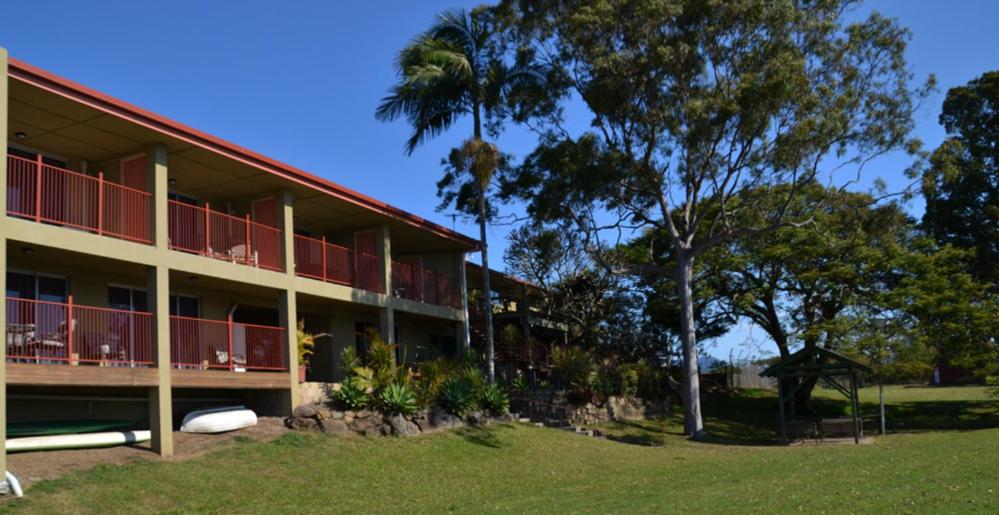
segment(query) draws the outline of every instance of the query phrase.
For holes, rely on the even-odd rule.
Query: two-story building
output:
[[[342,348],[355,345],[362,352],[371,328],[400,345],[400,355],[413,360],[457,352],[467,344],[463,256],[476,248],[477,241],[349,189],[15,60],[0,48],[0,141],[0,239],[0,280],[6,297],[0,320],[5,336],[0,365],[0,443],[4,443],[6,422],[94,418],[127,418],[152,428],[152,449],[165,456],[172,453],[172,432],[178,417],[195,407],[242,403],[264,414],[288,414],[296,401],[299,375],[295,322],[304,319],[307,331],[331,334],[320,342],[309,368],[310,380],[333,380]]]

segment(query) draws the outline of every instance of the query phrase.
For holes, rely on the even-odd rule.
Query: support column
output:
[[[158,143],[147,146],[146,153],[147,187],[152,196],[152,202],[150,216],[152,223],[152,239],[156,249],[167,250],[169,243],[168,190],[169,186],[168,179],[167,152],[165,145]]]
[[[162,266],[154,266],[147,269],[147,298],[152,316],[152,353],[157,371],[157,386],[150,389],[149,396],[149,414],[151,434],[151,448],[162,456],[173,456],[173,433],[170,346],[169,323],[169,268]]]
[[[297,325],[298,321],[297,306],[297,292],[292,288],[288,288],[279,292],[279,325],[284,329],[288,368],[288,390],[282,399],[282,411],[284,415],[290,416],[294,407],[300,402],[298,393],[299,387],[299,360],[297,336]],[[282,267],[288,278],[287,284],[293,284],[295,272],[294,247],[294,219],[293,196],[290,190],[284,189],[276,195],[277,205],[277,223],[282,235]]]
[[[8,104],[8,54],[5,48],[0,47],[0,144],[0,189],[0,228],[6,221],[7,178]],[[5,450],[6,438],[6,345],[0,345],[0,471],[6,471],[6,454]],[[0,230],[0,292],[6,292],[6,281],[7,261],[6,256],[7,240],[4,236],[5,231]],[[0,310],[0,328],[7,328],[6,313],[6,308]],[[6,487],[6,480],[0,478],[0,484]],[[6,300],[4,296],[4,304],[6,307]]]
[[[282,290],[279,294],[279,324],[284,330],[286,342],[288,370],[287,376],[288,380],[288,389],[282,400],[282,414],[289,417],[299,400],[298,391],[298,357],[298,349],[296,328],[297,320],[297,302],[295,290]]]
[[[385,305],[379,312],[379,330],[385,342],[395,345],[395,332],[392,284],[392,267],[391,236],[388,224],[384,224],[376,229],[376,249],[378,254],[382,259],[382,281],[385,286],[386,297]]]

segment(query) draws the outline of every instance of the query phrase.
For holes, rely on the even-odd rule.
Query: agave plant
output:
[[[340,383],[340,388],[333,391],[332,398],[347,409],[358,410],[365,408],[370,401],[370,397],[366,389],[359,387],[353,379],[347,379]]]
[[[446,412],[459,416],[463,416],[476,408],[476,398],[472,390],[467,382],[461,379],[455,378],[447,379],[441,386],[438,395],[438,403]]]
[[[480,404],[483,409],[494,415],[501,415],[506,413],[509,408],[509,399],[505,391],[499,385],[494,383],[485,388],[480,398]]]
[[[398,383],[393,383],[384,389],[380,397],[382,410],[386,413],[408,415],[414,413],[417,409],[417,404],[416,399],[412,391],[405,385]]]

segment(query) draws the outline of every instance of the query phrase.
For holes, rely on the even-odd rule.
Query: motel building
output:
[[[329,382],[339,379],[341,350],[350,345],[362,352],[372,330],[399,346],[399,358],[411,362],[456,354],[469,344],[464,276],[465,254],[475,249],[477,241],[349,189],[18,61],[0,50],[0,160],[0,264],[5,303],[0,319],[5,335],[0,370],[0,444],[8,423],[76,419],[126,419],[152,431],[152,448],[164,457],[173,453],[172,432],[185,412],[209,406],[242,404],[262,415],[289,415],[301,392],[295,323],[303,319],[307,332],[330,334],[318,340],[306,381]]]

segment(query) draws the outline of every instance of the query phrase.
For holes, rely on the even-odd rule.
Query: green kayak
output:
[[[132,421],[122,420],[59,420],[61,421],[27,422],[11,423],[7,424],[7,438],[34,436],[42,436],[99,432],[114,431],[121,431],[131,429],[133,425]]]

